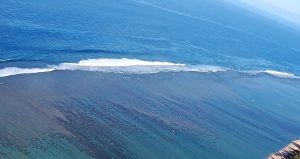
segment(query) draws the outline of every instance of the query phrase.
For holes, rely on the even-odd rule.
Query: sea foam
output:
[[[264,70],[266,71],[262,71],[260,72],[264,73],[274,76],[284,78],[295,78],[300,79],[300,77],[299,77],[295,75],[290,73],[282,72],[271,70]]]
[[[13,75],[34,73],[49,72],[57,70],[73,70],[92,71],[105,72],[126,73],[133,73],[140,74],[147,73],[170,72],[178,72],[182,71],[197,72],[211,72],[226,71],[227,69],[220,67],[216,66],[202,65],[191,66],[184,64],[167,62],[153,61],[147,61],[136,59],[129,59],[125,58],[117,59],[102,58],[100,59],[92,59],[82,60],[76,63],[62,63],[58,65],[53,66],[49,66],[45,68],[26,68],[8,67],[0,70],[0,77],[12,76]]]
[[[99,59],[90,59],[82,60],[76,63],[63,63],[56,65],[43,68],[29,68],[7,67],[0,70],[0,77],[4,77],[9,76],[23,74],[31,74],[36,73],[49,72],[57,70],[69,70],[73,71],[77,70],[86,71],[107,72],[120,73],[127,73],[142,74],[164,72],[213,72],[236,71],[234,70],[222,67],[209,65],[190,65],[178,63],[165,62],[155,61],[148,61],[136,59],[129,59],[125,58],[117,59],[101,58]],[[299,79],[299,77],[293,74],[282,72],[270,70],[265,70],[263,71],[244,71],[244,73],[255,74],[261,74],[263,73],[282,78],[294,78]],[[236,72],[241,72],[240,70]]]
[[[21,74],[29,74],[36,73],[49,72],[54,70],[54,68],[26,68],[10,67],[5,67],[7,68],[0,69],[0,77],[4,77],[9,76]]]

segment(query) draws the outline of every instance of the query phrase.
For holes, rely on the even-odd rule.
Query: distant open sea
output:
[[[300,31],[220,0],[98,0],[63,0],[41,1],[28,0],[24,1],[8,0],[0,3],[0,159],[70,159],[109,158],[190,159],[202,158],[207,159],[245,159],[264,158],[300,136]]]

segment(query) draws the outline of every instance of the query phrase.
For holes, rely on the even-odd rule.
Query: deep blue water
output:
[[[221,0],[98,0],[84,0],[20,1],[8,0],[0,3],[0,158],[151,158],[263,158],[300,136],[300,80],[300,31],[281,23],[276,22]],[[72,67],[82,60],[103,58],[118,59],[117,63],[127,62],[122,58],[185,64],[189,67],[136,66],[127,68],[125,73],[109,65],[109,73],[103,73],[108,68],[86,66],[74,69],[86,71],[72,71],[61,63],[73,63]],[[54,72],[20,75],[5,77],[7,72],[9,75],[39,72],[31,69],[56,68]],[[155,69],[165,72],[149,74],[145,72]],[[206,65],[219,68],[215,72],[202,65]],[[272,72],[267,74],[265,70],[285,72],[290,75]],[[185,71],[190,68],[199,70],[195,72]],[[229,71],[221,71],[221,67]]]
[[[185,1],[181,0],[171,1],[163,1],[151,0],[144,2],[127,0],[99,1],[61,1],[39,2],[28,0],[30,1],[7,1],[1,4],[0,13],[0,44],[1,60],[11,59],[12,61],[0,64],[1,68],[9,66],[28,67],[44,66],[48,64],[55,64],[63,62],[76,62],[83,59],[92,58],[118,58],[122,57],[149,60],[155,60],[194,64],[205,64],[223,66],[238,69],[271,69],[299,74],[300,33],[286,26],[269,20],[221,1],[193,0]]]

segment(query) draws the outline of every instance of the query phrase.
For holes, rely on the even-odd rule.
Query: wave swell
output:
[[[0,59],[0,62],[5,62],[10,61],[10,59]]]

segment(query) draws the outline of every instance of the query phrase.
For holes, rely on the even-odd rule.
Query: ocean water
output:
[[[300,136],[300,131],[300,61],[300,31],[281,23],[276,22],[221,0],[178,0],[174,1],[144,0],[84,0],[55,0],[46,2],[9,0],[1,3],[0,10],[0,158],[14,159],[51,158],[185,158],[229,158],[264,158]]]

